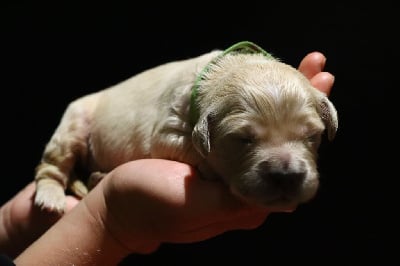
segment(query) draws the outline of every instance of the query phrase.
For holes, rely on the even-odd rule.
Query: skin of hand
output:
[[[326,63],[326,57],[322,53],[318,52],[312,52],[307,54],[300,63],[298,68],[310,81],[313,86],[328,95],[329,95],[333,86],[334,82],[334,77],[331,73],[323,71]]]
[[[28,261],[46,260],[50,265],[65,261],[101,265],[114,265],[129,253],[152,253],[162,242],[179,243],[186,243],[204,240],[231,230],[256,228],[264,222],[271,210],[255,209],[245,205],[234,198],[222,184],[203,180],[198,177],[194,169],[187,165],[171,161],[151,159],[130,162],[118,167],[113,171],[80,202],[69,195],[67,201],[67,213],[60,219],[33,207],[34,183],[28,185],[0,209],[0,251],[12,257],[22,253],[15,261],[22,264]],[[327,60],[322,53],[312,52],[301,61],[299,69],[317,89],[329,94],[334,82],[334,75],[322,71]],[[36,238],[40,239],[27,248]]]

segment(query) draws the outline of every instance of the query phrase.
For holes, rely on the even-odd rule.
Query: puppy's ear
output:
[[[318,111],[320,116],[324,123],[327,130],[328,140],[333,140],[336,134],[338,127],[338,120],[337,111],[333,104],[332,103],[325,94],[324,94],[319,97],[319,102]]]
[[[201,155],[201,156],[206,157],[210,151],[211,147],[210,146],[210,141],[209,120],[209,115],[205,115],[207,116],[202,116],[195,126],[192,133],[192,140],[193,144],[196,149]]]

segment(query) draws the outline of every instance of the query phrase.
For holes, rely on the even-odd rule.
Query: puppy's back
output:
[[[103,91],[93,117],[90,141],[94,165],[103,171],[107,171],[126,161],[150,157],[152,137],[159,123],[168,119],[171,114],[171,107],[177,99],[190,98],[190,89],[198,73],[210,61],[221,52],[215,51],[194,58],[167,63],[145,71],[136,75],[129,79]]]

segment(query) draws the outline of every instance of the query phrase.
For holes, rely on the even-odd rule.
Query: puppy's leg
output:
[[[36,186],[35,205],[47,210],[59,213],[63,213],[65,206],[65,191],[71,174],[77,161],[86,159],[88,150],[87,144],[92,113],[97,98],[96,93],[77,100],[71,103],[66,110],[59,125],[45,148],[41,162],[37,167],[35,176]]]

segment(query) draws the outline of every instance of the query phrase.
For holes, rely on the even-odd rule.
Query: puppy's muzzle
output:
[[[291,200],[297,198],[301,192],[305,180],[308,174],[306,164],[302,159],[294,159],[289,153],[281,152],[259,163],[257,173],[260,179],[265,183],[273,197],[277,200]]]
[[[275,194],[280,194],[284,197],[294,197],[298,193],[300,188],[306,177],[307,173],[303,163],[303,166],[296,168],[290,167],[288,161],[273,162],[265,161],[259,164],[258,170],[258,174],[263,180],[265,182],[277,193]]]

